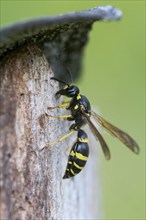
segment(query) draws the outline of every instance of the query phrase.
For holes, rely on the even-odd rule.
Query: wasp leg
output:
[[[54,109],[59,108],[63,108],[67,109],[69,106],[70,102],[63,102],[61,105],[52,107],[48,107],[48,109]]]
[[[71,130],[70,132],[60,138],[56,141],[48,144],[41,149],[40,151],[41,151],[48,147],[52,145],[54,145],[65,140],[67,138],[72,134],[76,131],[75,130]]]
[[[68,104],[66,103],[70,104],[70,101],[62,101],[62,104],[66,104],[64,103]]]
[[[46,112],[45,114],[46,116],[54,118],[62,118],[70,120],[72,120],[72,116],[70,115],[62,115],[56,116],[48,115]]]
[[[53,145],[63,141],[75,132],[75,130],[71,130],[71,131],[60,138],[55,142],[50,143],[49,145]]]

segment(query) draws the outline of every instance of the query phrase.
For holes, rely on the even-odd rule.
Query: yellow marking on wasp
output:
[[[79,108],[78,104],[77,106],[76,104],[74,108],[75,110]]]
[[[88,157],[85,156],[80,153],[76,153],[76,157],[81,160],[86,161],[87,161]]]
[[[68,161],[68,164],[72,164],[72,162],[70,161]]]
[[[81,99],[81,95],[79,94],[78,94],[76,99],[78,100]]]
[[[70,152],[70,156],[75,156],[75,152],[73,150]]]
[[[64,90],[68,88],[68,85],[65,85],[64,89],[63,87]]]
[[[74,162],[75,163],[73,163],[75,167],[81,170],[84,168],[78,165],[78,164]]]
[[[70,172],[74,175],[76,175],[76,174],[71,168]]]
[[[85,139],[79,138],[78,137],[78,141],[84,143],[88,143],[88,138],[83,138]]]

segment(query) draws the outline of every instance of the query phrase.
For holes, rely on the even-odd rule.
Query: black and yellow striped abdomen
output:
[[[88,140],[87,135],[82,129],[78,130],[78,136],[77,141],[76,141],[71,149],[69,156],[67,165],[63,179],[69,178],[74,176],[80,172],[84,167],[86,163],[88,158],[89,152]]]

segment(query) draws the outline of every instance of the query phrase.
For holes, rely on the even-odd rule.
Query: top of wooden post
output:
[[[17,23],[1,29],[0,32],[0,57],[7,55],[12,51],[16,50],[17,48],[29,43],[37,44],[43,51],[52,67],[56,76],[67,81],[69,81],[67,74],[66,67],[70,68],[74,80],[79,76],[79,72],[81,64],[82,55],[83,49],[87,42],[88,38],[88,34],[94,21],[108,20],[118,20],[122,17],[122,12],[118,9],[111,6],[100,6],[91,9],[78,12],[73,12],[66,14],[57,15],[57,16],[44,17]]]

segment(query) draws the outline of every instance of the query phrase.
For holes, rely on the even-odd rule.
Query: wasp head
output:
[[[65,84],[64,88],[60,89],[58,92],[57,91],[55,95],[58,97],[60,97],[62,95],[68,97],[72,97],[70,98],[77,96],[79,93],[79,88],[78,87],[74,85],[70,85],[63,81],[54,77],[52,77],[51,80],[54,80],[59,82]]]
[[[56,94],[56,96],[61,95],[59,96],[63,95],[67,97],[74,97],[78,95],[79,93],[79,88],[77,86],[71,85],[66,85],[63,89],[59,90]]]

